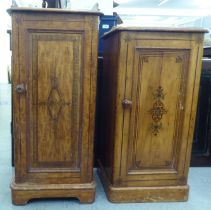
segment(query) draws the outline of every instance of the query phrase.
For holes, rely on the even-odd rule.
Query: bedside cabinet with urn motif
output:
[[[101,135],[99,139],[101,146],[99,165],[99,173],[109,200],[113,202],[144,202],[167,201],[184,201],[188,199],[188,190],[187,179],[190,160],[200,78],[203,47],[203,37],[206,30],[200,29],[158,28],[132,28],[117,27],[104,36],[104,63],[103,74],[100,131]]]
[[[93,177],[93,143],[95,112],[96,80],[97,71],[98,27],[98,17],[101,13],[95,12],[72,11],[57,9],[41,9],[13,8],[7,11],[12,15],[12,51],[13,115],[13,123],[15,154],[15,178],[11,185],[12,193],[12,199],[14,204],[26,204],[28,200],[36,198],[67,197],[75,197],[79,199],[81,203],[89,203],[94,201],[95,195],[95,183]]]

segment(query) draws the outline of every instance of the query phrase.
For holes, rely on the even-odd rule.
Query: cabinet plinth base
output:
[[[183,201],[187,201],[188,197],[189,190],[189,186],[188,185],[180,186],[165,186],[159,187],[161,186],[155,187],[121,187],[113,186],[110,182],[103,168],[102,167],[98,169],[98,173],[102,182],[105,191],[108,199],[112,202],[116,203],[117,202],[152,202]]]
[[[83,184],[40,184],[22,183],[20,184],[13,181],[11,184],[12,196],[12,200],[13,204],[18,205],[23,205],[27,204],[28,201],[32,199],[47,198],[78,198],[81,204],[82,203],[90,203],[94,202],[95,198],[95,189],[96,187],[95,182]]]

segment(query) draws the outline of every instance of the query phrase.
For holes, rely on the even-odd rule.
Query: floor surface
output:
[[[191,168],[190,171],[189,176],[190,194],[188,202],[166,203],[155,203],[123,204],[114,204],[109,202],[106,197],[103,189],[98,177],[95,172],[95,176],[97,184],[96,201],[92,204],[80,204],[78,200],[70,199],[59,199],[55,200],[51,199],[35,200],[31,201],[25,206],[14,206],[11,202],[11,197],[9,185],[13,175],[13,170],[11,166],[11,147],[10,124],[11,118],[10,85],[0,85],[0,210],[69,210],[211,210],[211,168]]]

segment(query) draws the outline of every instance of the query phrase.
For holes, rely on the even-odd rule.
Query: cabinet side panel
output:
[[[189,125],[189,133],[188,137],[187,150],[185,158],[184,173],[186,177],[188,174],[190,162],[192,148],[194,131],[195,125],[196,115],[198,100],[198,95],[199,91],[200,81],[202,66],[203,46],[204,35],[202,34],[196,34],[192,37],[194,38],[194,42],[192,42],[193,54],[191,55],[195,58],[195,62],[193,59],[191,63],[190,62],[190,67],[195,70],[193,75],[194,79],[193,86],[193,96],[192,100],[191,113]]]
[[[14,152],[15,166],[15,170],[16,180],[18,176],[23,176],[23,171],[21,167],[21,163],[22,155],[19,150],[21,141],[20,136],[20,112],[20,99],[19,95],[16,94],[16,86],[20,83],[20,79],[19,74],[20,74],[19,61],[20,61],[19,56],[19,28],[18,21],[20,18],[18,14],[12,14],[12,95],[12,99],[13,125],[14,145]]]
[[[107,174],[111,181],[113,172],[114,150],[114,140],[116,109],[116,96],[118,68],[118,46],[119,48],[118,39],[118,35],[113,36],[103,41],[105,46],[104,53],[104,59],[103,64],[104,62],[102,73],[103,82],[102,87],[102,100],[100,103],[101,108],[100,129],[100,151],[101,149],[100,159]]]
[[[93,148],[94,144],[95,122],[96,116],[95,118],[96,112],[96,102],[97,82],[97,66],[98,50],[97,52],[98,46],[98,42],[95,41],[98,40],[98,30],[97,30],[99,25],[98,21],[99,21],[98,17],[87,17],[89,21],[89,22],[86,23],[88,29],[90,25],[92,25],[91,36],[90,34],[91,44],[90,48],[91,52],[91,56],[90,63],[91,61],[90,70],[90,99],[89,120],[89,138],[88,142],[89,146],[88,148],[87,169],[84,174],[85,180],[86,181],[92,181],[93,179],[93,161],[94,153]]]

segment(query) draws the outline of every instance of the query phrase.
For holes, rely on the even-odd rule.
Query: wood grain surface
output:
[[[177,200],[187,200],[187,179],[193,135],[201,69],[202,47],[204,30],[197,30],[197,31],[185,29],[161,29],[137,30],[129,28],[121,28],[120,30],[116,29],[117,33],[111,33],[104,37],[105,46],[112,46],[105,48],[104,59],[103,82],[103,88],[102,92],[104,97],[101,107],[102,111],[101,122],[101,136],[99,140],[103,146],[100,159],[101,169],[109,181],[106,185],[104,178],[103,181],[107,189],[107,195],[112,197],[112,201],[116,202],[149,201],[159,201],[159,191],[162,196],[162,201]],[[171,191],[173,194],[172,198],[168,197]],[[148,198],[143,197],[146,191]]]
[[[39,10],[39,15],[38,10],[16,9],[12,9],[12,37],[13,45],[12,49],[13,59],[13,111],[14,121],[13,121],[15,144],[15,182],[11,185],[14,204],[25,204],[29,199],[47,197],[77,197],[83,202],[90,202],[94,201],[95,195],[95,187],[93,179],[93,142],[95,111],[96,79],[97,71],[97,60],[98,14],[96,13],[68,12],[70,13],[54,10]],[[41,187],[40,191],[36,189],[37,185]],[[50,187],[58,185],[56,190]]]

